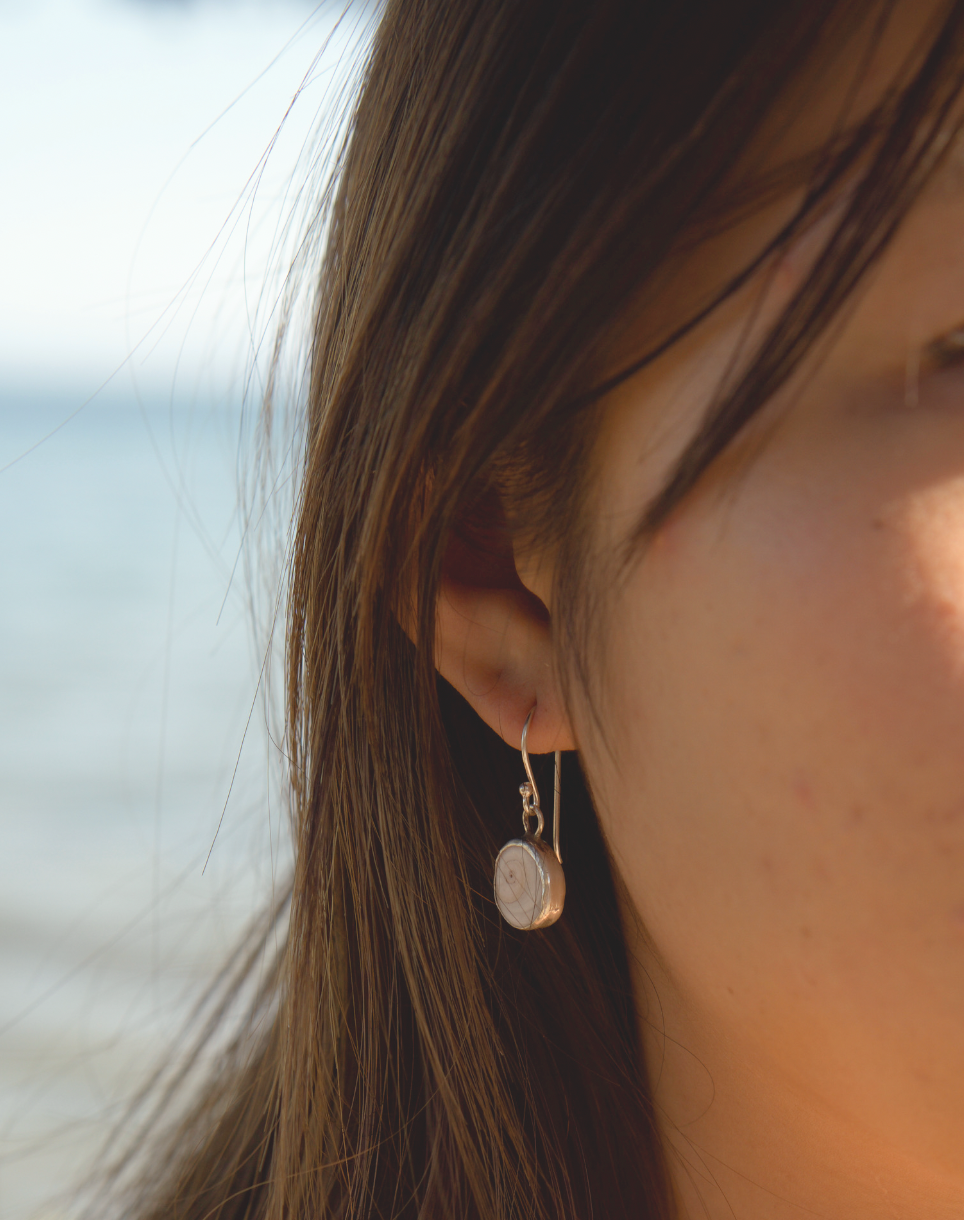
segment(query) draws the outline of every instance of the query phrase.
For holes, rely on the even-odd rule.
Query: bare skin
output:
[[[605,676],[607,742],[595,740],[588,718],[578,739],[632,905],[652,940],[637,940],[637,974],[649,1059],[677,1163],[685,1215],[780,1220],[812,1214],[829,1217],[952,1217],[964,1213],[964,497],[964,366],[908,376],[909,354],[964,321],[964,195],[939,188],[918,205],[829,356],[789,399],[781,422],[745,464],[736,453],[675,516],[629,574],[608,625],[613,663]],[[678,362],[619,392],[600,440],[600,517],[614,542],[630,528],[646,499],[651,412],[667,409],[695,375],[683,352]]]
[[[605,741],[580,701],[566,711],[556,684],[548,624],[517,589],[447,577],[440,606],[439,668],[514,745],[529,707],[539,705],[529,740],[536,751],[578,746],[622,880],[644,1043],[685,1220],[886,1220],[949,1220],[964,1215],[964,360],[940,369],[926,359],[929,344],[964,325],[964,190],[954,162],[919,201],[826,350],[768,408],[764,428],[742,439],[631,564],[606,612],[606,661],[597,681]],[[621,549],[689,434],[760,297],[757,285],[611,398],[594,453],[594,510],[601,555]],[[517,555],[518,575],[552,613],[551,568],[537,556]],[[802,272],[790,256],[770,284],[759,324],[766,324]]]

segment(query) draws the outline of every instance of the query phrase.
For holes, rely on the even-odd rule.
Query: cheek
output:
[[[890,499],[872,479],[798,479],[773,456],[755,467],[735,495],[721,502],[706,494],[666,529],[635,570],[613,612],[607,695],[611,740],[588,759],[606,828],[627,887],[672,974],[718,1010],[754,1008],[766,1028],[760,1037],[794,1036],[802,1047],[831,1008],[864,1029],[890,1021],[894,1037],[919,1028],[922,996],[934,1021],[964,1024],[964,482],[946,479],[931,490]]]

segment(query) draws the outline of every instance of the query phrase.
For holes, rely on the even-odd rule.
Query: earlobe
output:
[[[453,543],[451,561],[444,563],[437,611],[436,664],[440,673],[461,693],[486,723],[517,749],[527,716],[536,707],[528,733],[529,749],[534,753],[576,749],[553,663],[549,615],[543,603],[522,585],[510,560],[493,563],[491,553],[473,556],[471,543],[462,537]]]

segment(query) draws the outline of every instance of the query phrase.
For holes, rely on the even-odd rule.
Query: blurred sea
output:
[[[243,566],[235,564],[241,536],[237,508],[238,412],[155,400],[142,407],[131,392],[106,391],[45,440],[85,397],[70,390],[0,389],[0,1108],[0,1219],[60,1216],[73,1179],[85,1171],[120,1105],[172,1037],[191,997],[235,942],[248,919],[286,870],[282,812],[271,798],[268,737],[257,687],[261,659],[252,634]]]

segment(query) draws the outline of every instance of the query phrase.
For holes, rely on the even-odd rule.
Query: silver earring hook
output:
[[[536,821],[535,839],[540,838],[544,827],[544,818],[541,807],[538,789],[527,750],[527,737],[529,726],[534,715],[537,704],[530,711],[524,724],[521,737],[521,751],[523,764],[527,775],[527,782],[520,786],[520,792],[523,798],[523,825],[525,834],[529,834],[529,819],[534,817]],[[556,750],[554,756],[553,850],[557,859],[561,864],[560,839],[561,771],[561,752]]]
[[[561,751],[557,750],[554,755],[554,790],[553,813],[553,849],[558,861],[562,863],[560,844],[561,786]]]
[[[538,789],[527,751],[527,735],[529,726],[535,711],[535,704],[526,718],[521,737],[521,751],[523,763],[528,779],[519,789],[523,802],[523,829],[526,836],[532,835],[536,840],[540,839],[544,826],[544,818],[541,808]],[[535,832],[530,832],[529,818],[535,818],[536,822]]]
[[[525,769],[535,806],[540,807],[540,800],[537,786],[531,765],[527,749],[527,737],[529,726],[536,710],[535,704],[527,716],[523,728],[521,738],[521,751],[523,764]]]

